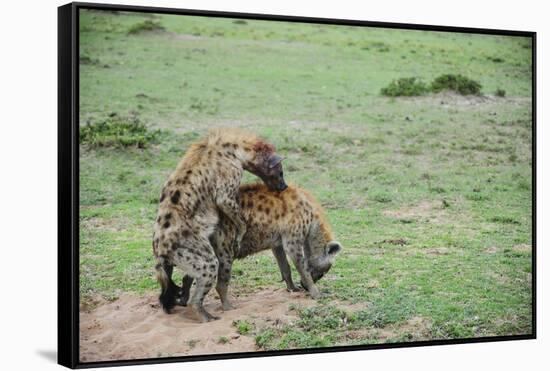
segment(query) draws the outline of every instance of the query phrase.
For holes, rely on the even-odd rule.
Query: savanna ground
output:
[[[80,275],[81,315],[91,320],[82,328],[81,345],[103,343],[104,348],[124,347],[114,358],[189,354],[200,345],[203,353],[463,338],[531,333],[532,176],[531,139],[531,42],[528,38],[205,18],[82,11],[80,21],[80,128],[99,123],[144,123],[144,133],[93,139],[81,145],[80,174]],[[275,260],[269,251],[235,263],[230,291],[244,310],[224,313],[227,334],[213,331],[210,339],[204,339],[204,331],[187,331],[192,324],[180,313],[165,316],[156,305],[158,286],[154,278],[151,245],[152,227],[162,186],[190,143],[215,126],[241,126],[266,137],[284,157],[285,178],[311,191],[323,203],[336,236],[345,247],[332,270],[318,283],[325,298],[315,302],[300,294],[286,294]],[[179,322],[188,336],[178,348],[148,350],[156,338],[147,341],[105,337],[94,337],[95,323],[115,309],[128,326],[148,315],[160,319],[166,331]],[[416,77],[428,83],[440,74],[462,74],[481,83],[481,95],[463,96],[453,92],[428,93],[415,97],[385,97],[379,91],[400,77]],[[248,298],[261,302],[265,292],[279,309],[272,319],[258,317]],[[83,356],[83,360],[100,360],[110,356],[106,352]],[[124,352],[136,341],[146,353]],[[134,331],[140,334],[154,331],[154,323]],[[218,305],[214,292],[206,302]],[[245,341],[246,348],[232,347]]]

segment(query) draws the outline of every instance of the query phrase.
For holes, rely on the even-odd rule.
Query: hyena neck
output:
[[[234,147],[234,153],[235,157],[240,163],[243,168],[247,170],[250,170],[254,168],[257,154],[256,148],[256,143],[240,142],[242,143],[235,143],[233,149]]]

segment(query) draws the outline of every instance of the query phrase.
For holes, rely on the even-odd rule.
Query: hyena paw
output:
[[[316,300],[321,298],[322,296],[319,290],[315,287],[314,287],[309,290],[310,297],[311,295],[312,299],[314,299]]]

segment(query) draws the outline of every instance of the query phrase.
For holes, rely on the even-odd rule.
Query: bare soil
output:
[[[283,289],[266,289],[250,295],[232,298],[236,309],[223,313],[218,299],[212,295],[206,298],[205,306],[210,313],[222,317],[218,320],[206,323],[199,323],[192,319],[186,307],[176,307],[172,314],[165,314],[159,306],[156,292],[140,296],[133,294],[124,294],[112,302],[94,303],[94,309],[87,309],[83,306],[80,313],[80,358],[83,362],[136,359],[169,356],[178,356],[221,353],[248,352],[257,350],[253,336],[240,335],[233,323],[239,320],[245,320],[253,324],[256,329],[268,324],[282,325],[296,318],[296,312],[288,309],[290,303],[303,307],[309,307],[316,303],[303,292],[290,293]]]

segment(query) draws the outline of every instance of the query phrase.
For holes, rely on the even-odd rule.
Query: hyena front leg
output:
[[[303,287],[309,292],[310,296],[314,299],[320,298],[321,295],[316,285],[315,284],[309,271],[307,268],[307,263],[304,256],[302,245],[296,241],[283,241],[283,247],[287,255],[289,255],[293,261],[293,262],[301,277],[302,284],[306,287]]]
[[[199,321],[204,322],[219,319],[219,317],[214,316],[207,312],[203,305],[204,298],[217,280],[218,268],[218,261],[213,249],[208,240],[200,237],[196,239],[190,239],[183,244],[175,251],[174,258],[175,264],[183,270],[191,280],[196,279],[196,288],[191,295],[187,304]]]
[[[299,288],[296,287],[293,282],[291,273],[291,269],[287,259],[286,254],[281,243],[271,249],[275,257],[281,273],[282,277],[286,284],[288,291],[293,292],[299,291]]]

